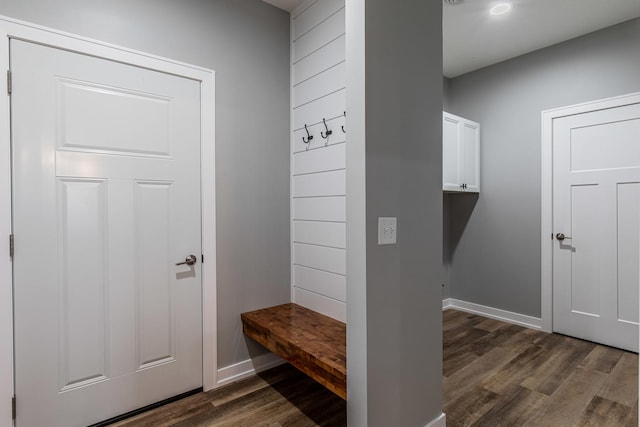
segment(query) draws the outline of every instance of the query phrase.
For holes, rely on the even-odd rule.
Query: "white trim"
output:
[[[294,221],[295,212],[294,195],[294,181],[293,177],[294,165],[295,139],[294,126],[295,121],[294,98],[294,66],[293,62],[294,56],[294,17],[295,12],[301,5],[290,14],[290,57],[289,61],[290,77],[289,87],[290,93],[290,102],[289,106],[290,118],[290,151],[289,153],[290,163],[289,179],[290,187],[289,201],[290,205],[290,216],[289,220],[290,228],[290,289],[290,301],[295,303],[295,294],[294,290],[295,278],[294,253],[295,226]]]
[[[0,16],[0,36],[5,40],[15,38],[117,61],[192,79],[201,82],[201,164],[202,194],[202,244],[206,262],[202,267],[203,287],[203,383],[205,390],[215,387],[217,380],[216,288],[215,177],[215,72],[207,69],[48,28],[7,17]],[[12,277],[11,263],[6,250],[8,235],[11,231],[11,193],[10,176],[9,97],[4,89],[0,95],[0,126],[3,130],[0,134],[0,160],[2,164],[0,178],[0,284],[0,333],[0,383],[0,402],[8,402],[13,394],[13,330],[12,326],[13,312],[11,287]],[[9,70],[8,42],[0,43],[0,71]],[[0,425],[12,425],[10,405],[3,403],[0,407]]]
[[[426,425],[425,427],[446,427],[446,414],[442,413],[441,414]]]
[[[448,309],[453,308],[451,304],[452,299],[451,298],[447,298],[442,300],[442,310],[444,311]]]
[[[14,393],[13,344],[13,304],[12,281],[13,274],[8,242],[12,229],[11,204],[11,164],[9,98],[3,89],[0,104],[0,241],[0,338],[0,389],[0,425],[13,426],[10,401]],[[9,54],[8,42],[0,43],[0,70],[4,73],[8,68]],[[0,37],[4,29],[0,28]]]
[[[267,353],[256,357],[221,368],[217,372],[218,381],[216,387],[222,386],[256,374],[263,371],[286,363],[286,361],[272,353]]]
[[[450,298],[444,301],[443,302],[443,310],[450,309],[455,309],[489,318],[498,320],[517,325],[532,329],[541,330],[542,326],[542,322],[540,318],[525,315],[487,306]]]
[[[544,332],[553,332],[553,242],[552,238],[553,232],[553,160],[552,156],[553,148],[553,120],[562,117],[593,111],[617,107],[631,104],[640,103],[640,92],[594,101],[543,111],[541,115],[542,126],[541,205],[541,319],[541,327]]]

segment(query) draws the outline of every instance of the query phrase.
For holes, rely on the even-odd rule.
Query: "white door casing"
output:
[[[8,42],[10,37],[28,40],[77,52],[83,52],[98,58],[105,58],[200,81],[200,124],[202,164],[201,181],[207,184],[203,186],[201,212],[204,219],[202,223],[202,251],[207,257],[207,263],[202,266],[203,286],[202,310],[204,315],[203,330],[204,388],[209,389],[216,385],[215,292],[215,228],[214,119],[214,72],[207,70],[64,33],[0,16],[0,34],[6,42],[0,44],[0,64],[9,69]],[[12,296],[11,286],[1,286],[0,318],[4,319],[0,324],[0,401],[9,402],[13,392],[13,357],[12,328],[13,308],[11,304]],[[6,101],[0,104],[0,116],[3,131],[0,135],[0,147],[3,166],[0,176],[0,228],[1,238],[6,239],[11,231],[11,202],[9,166],[10,153],[8,99],[7,94],[2,94]],[[3,283],[11,283],[12,267],[8,252],[8,245],[1,245],[0,256],[0,273]],[[11,406],[3,403],[0,407],[0,425],[11,425]],[[17,248],[20,248],[20,236],[16,236]],[[36,160],[42,160],[44,156],[37,156]]]
[[[640,124],[640,94],[633,94],[625,96],[549,111],[543,113],[543,170],[542,313],[543,329],[549,332],[555,331],[635,351],[638,349],[638,245],[640,238],[638,223],[640,196],[640,144],[638,140]],[[561,241],[554,236],[562,232],[567,238]]]

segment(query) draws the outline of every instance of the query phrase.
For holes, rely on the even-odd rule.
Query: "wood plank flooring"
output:
[[[112,425],[116,427],[193,427],[199,426],[218,427],[279,427],[346,426],[346,401],[341,398],[287,363],[260,374],[212,391],[200,393]]]
[[[447,426],[506,426],[511,427],[563,426],[638,427],[638,355],[557,334],[548,334],[453,310],[443,312],[444,346],[443,377],[444,411],[447,415]],[[219,389],[190,397],[113,425],[118,427],[209,426],[262,426],[269,427],[346,426],[346,402],[288,364]]]
[[[529,427],[540,426],[560,427],[567,426],[638,427],[638,358],[636,354],[561,335],[544,333],[454,310],[448,310],[443,313],[443,375],[444,411],[447,415],[447,426],[525,426]]]

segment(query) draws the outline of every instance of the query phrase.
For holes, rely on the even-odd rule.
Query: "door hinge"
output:
[[[12,419],[16,420],[16,397],[14,396],[13,395],[11,403],[12,411]]]
[[[12,233],[9,237],[9,254],[12,259],[14,256],[14,236]]]
[[[204,263],[204,256],[205,255],[201,254],[201,263]]]
[[[7,92],[10,96],[12,93],[12,72],[9,70],[7,70]]]

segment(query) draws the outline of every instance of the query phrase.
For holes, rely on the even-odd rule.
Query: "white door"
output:
[[[85,426],[202,386],[200,159],[200,117],[199,82],[138,67],[22,41],[10,41],[13,88],[11,99],[12,120],[14,233],[16,238],[14,263],[15,363],[18,427]],[[194,265],[175,265],[191,253],[199,261]]]
[[[640,218],[640,104],[632,104],[558,118],[553,120],[553,227],[554,231],[553,262],[553,329],[557,332],[637,352],[638,348],[638,310]]]
[[[480,125],[472,121],[443,111],[443,190],[453,192],[469,192],[480,193],[480,172],[479,168],[480,150]]]
[[[462,119],[447,112],[443,112],[443,191],[463,191],[462,182],[462,172],[463,162],[461,162],[463,146],[461,142],[460,131],[460,126]]]
[[[480,175],[479,166],[480,154],[479,149],[480,125],[469,120],[465,120],[461,125],[462,157],[462,177],[461,181],[464,185],[464,192],[470,192],[479,193],[480,189]]]

